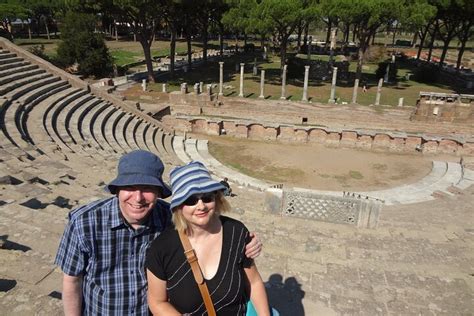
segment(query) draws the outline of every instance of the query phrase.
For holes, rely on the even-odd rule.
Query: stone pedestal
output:
[[[304,82],[303,91],[302,101],[308,102],[308,88],[309,72],[310,66],[305,66]]]
[[[167,93],[168,92],[167,88],[167,84],[165,83],[163,83],[162,86],[162,91],[163,93]]]
[[[282,79],[281,96],[280,99],[285,100],[286,100],[286,81],[287,65],[285,65],[283,66]]]
[[[399,107],[403,107],[404,99],[402,96],[400,99],[399,97],[398,105]]]
[[[143,79],[142,82],[142,91],[144,91],[145,92],[147,88],[147,83],[146,79]]]
[[[180,87],[181,94],[187,94],[187,83],[182,83]]]

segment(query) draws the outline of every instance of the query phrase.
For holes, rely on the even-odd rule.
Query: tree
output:
[[[303,0],[262,0],[260,4],[257,7],[254,13],[254,18],[264,21],[268,21],[280,47],[281,67],[282,69],[286,60],[286,54],[289,36],[294,32],[299,22],[305,16],[304,8],[304,4]]]
[[[27,8],[22,5],[17,1],[13,1],[6,3],[0,3],[0,28],[4,30],[5,33],[9,39],[13,39],[11,23],[16,19],[26,20],[31,12]]]
[[[466,1],[464,8],[460,15],[460,23],[458,37],[461,44],[458,54],[456,65],[456,69],[460,69],[462,59],[465,49],[467,41],[472,38],[473,34],[474,20],[474,3],[471,1]]]
[[[137,38],[142,47],[144,54],[148,77],[149,82],[155,82],[151,52],[151,46],[154,39],[157,27],[161,26],[164,16],[164,1],[156,0],[100,0],[96,1],[88,0],[98,7],[99,12],[104,12],[115,17],[117,21],[128,24]]]
[[[83,13],[67,12],[61,28],[61,41],[58,46],[58,61],[65,66],[69,66],[78,63],[78,68],[79,72],[87,76],[93,75],[97,77],[107,75],[112,71],[112,60],[102,35],[94,32],[94,27],[96,23],[96,19],[94,15]]]

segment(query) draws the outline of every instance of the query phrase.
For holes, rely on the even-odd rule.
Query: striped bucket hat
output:
[[[219,182],[211,178],[210,173],[202,163],[198,161],[193,161],[185,165],[177,167],[172,170],[170,174],[170,180],[172,188],[172,198],[170,207],[172,210],[176,207],[181,205],[186,199],[195,194],[202,194],[225,189],[225,186]]]

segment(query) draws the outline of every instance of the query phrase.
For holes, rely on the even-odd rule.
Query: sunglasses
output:
[[[199,201],[200,200],[204,203],[210,203],[215,201],[216,195],[214,192],[210,192],[212,193],[198,194],[192,195],[186,199],[183,203],[183,205],[189,206],[193,206],[197,204]]]

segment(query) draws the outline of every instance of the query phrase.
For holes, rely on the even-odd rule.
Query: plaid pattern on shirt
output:
[[[159,200],[147,224],[136,230],[130,227],[121,216],[117,197],[112,197],[103,200],[97,201],[74,210],[69,215],[69,221],[63,234],[55,261],[65,274],[73,276],[83,275],[83,315],[148,315],[146,273],[144,265],[145,261],[146,251],[149,245],[170,222],[171,215],[168,203]]]

